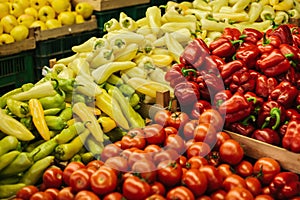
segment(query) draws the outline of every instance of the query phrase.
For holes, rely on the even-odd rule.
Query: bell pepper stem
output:
[[[189,72],[192,72],[194,76],[195,74],[196,76],[197,71],[194,69],[188,69],[182,68],[181,71],[183,75],[184,77],[185,75],[185,77],[189,75]]]
[[[280,124],[280,117],[281,113],[279,109],[277,108],[272,108],[270,112],[271,118],[276,118],[275,124],[272,126],[273,131],[274,130],[278,128]]]
[[[254,97],[251,97],[247,98],[247,100],[248,102],[253,101],[254,104],[256,104],[257,100],[258,99]]]
[[[251,120],[253,122],[257,121],[256,120],[255,116],[254,115],[250,115],[244,119],[241,123],[246,126],[249,125],[249,120]]]

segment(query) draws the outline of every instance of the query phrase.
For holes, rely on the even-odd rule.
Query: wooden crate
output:
[[[75,7],[77,3],[83,2],[87,2],[91,4],[94,8],[95,11],[100,11],[116,9],[132,6],[150,3],[150,0],[72,0],[73,7],[74,5]]]
[[[35,28],[35,33],[34,31],[36,41],[42,41],[50,39],[68,35],[74,34],[86,31],[89,31],[97,29],[97,20],[95,16],[93,15],[90,20],[84,22],[84,23],[69,25],[65,25],[61,27],[52,29],[46,30],[41,31],[39,27]]]
[[[34,29],[30,28],[29,31],[29,35],[27,39],[20,41],[8,44],[2,45],[0,45],[0,56],[4,56],[11,55],[19,53],[23,51],[31,50],[36,48],[36,41],[34,35]]]

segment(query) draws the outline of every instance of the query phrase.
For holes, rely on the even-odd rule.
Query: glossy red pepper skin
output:
[[[251,137],[260,141],[265,142],[269,144],[272,144],[278,146],[280,144],[281,140],[280,136],[279,136],[278,132],[270,128],[264,128],[262,129],[257,129],[253,132]]]
[[[169,82],[170,82],[170,86],[173,88],[179,83],[186,81],[186,79],[183,75],[181,71],[184,66],[183,64],[175,64],[166,72],[165,76],[165,80]]]
[[[285,109],[283,105],[276,101],[269,100],[269,101],[264,102],[260,110],[259,111],[257,121],[257,126],[260,128],[271,128],[274,130],[278,129],[280,125],[284,123],[286,118],[285,115]]]
[[[222,36],[221,37],[227,38],[232,41],[237,40],[239,40],[241,36],[241,34],[240,30],[236,28],[227,27],[225,28],[224,29],[222,33]]]
[[[196,81],[198,84],[201,97],[202,98],[205,100],[211,101],[216,93],[220,91],[224,90],[224,84],[222,78],[213,73],[211,73],[201,72],[201,75],[197,77]]]
[[[272,77],[268,77],[264,75],[259,75],[257,79],[255,91],[256,95],[263,98],[268,98],[268,97],[272,90],[273,91],[278,84],[278,82],[276,78]]]
[[[293,43],[293,41],[291,29],[288,24],[282,24],[277,27],[277,28],[273,30],[268,33],[270,37],[271,36],[278,36],[280,38],[281,42],[282,43],[292,45]]]
[[[292,120],[288,122],[287,126],[286,131],[283,138],[282,139],[282,147],[286,149],[296,153],[300,153],[300,121],[298,120]]]
[[[298,47],[287,44],[281,44],[279,47],[280,50],[283,55],[288,58],[289,61],[290,59],[291,64],[293,67],[297,67],[297,63],[298,65],[300,60],[299,55],[299,49]]]
[[[279,49],[274,49],[271,53],[267,54],[261,56],[261,58],[257,60],[257,65],[258,67],[266,76],[271,77],[277,76],[284,73],[288,71],[291,66],[289,60],[283,55]]]
[[[198,100],[198,101],[194,103],[193,108],[191,114],[191,118],[195,119],[199,119],[199,116],[205,111],[212,108],[211,103],[205,100],[201,99]]]
[[[264,99],[263,98],[258,96],[253,92],[249,92],[251,91],[244,93],[245,98],[248,100],[251,105],[251,113],[257,115],[259,110],[264,102]]]
[[[296,98],[298,94],[298,89],[289,82],[287,81],[283,81],[279,83],[269,95],[269,100],[273,100],[278,102],[284,106],[285,108],[289,108],[293,106],[294,101]]]
[[[213,105],[211,106],[218,108],[219,108],[220,105],[224,102],[231,98],[233,94],[232,93],[230,90],[223,90],[215,94],[213,102]]]
[[[252,133],[256,130],[256,128],[253,123],[249,124],[251,123],[248,124],[244,124],[239,122],[235,122],[233,123],[229,123],[226,128],[231,131],[245,136],[249,136],[250,137]]]
[[[300,187],[299,177],[296,173],[290,172],[280,172],[275,176],[273,180],[270,184],[269,186],[270,190],[270,192],[275,198],[280,200],[291,199],[299,195]]]
[[[236,47],[234,46],[234,42],[233,42],[229,39],[225,37],[221,37],[213,41],[209,44],[209,49],[212,55],[214,55],[218,56],[222,58],[228,58],[233,56],[236,51]]]
[[[244,42],[249,43],[255,44],[263,37],[263,33],[260,31],[256,29],[250,28],[246,28],[242,31],[242,35],[246,35],[247,36],[243,38]]]
[[[261,53],[256,44],[250,43],[243,43],[240,48],[238,48],[235,55],[235,59],[240,60],[241,60],[244,62],[248,69],[252,69],[255,67],[256,63],[256,61],[259,57]]]
[[[286,109],[286,119],[287,121],[296,120],[300,121],[300,114],[296,109],[290,108],[288,109]]]
[[[232,92],[233,93],[237,92],[244,93],[250,91],[254,91],[256,85],[257,75],[256,73],[251,73],[251,71],[247,70],[243,71],[241,71],[235,72],[232,76],[232,80],[229,86],[229,87]]]
[[[242,70],[246,71],[247,69],[243,61],[239,60],[235,60],[228,62],[224,64],[221,66],[220,67],[221,70],[220,73],[221,76],[224,81],[224,83],[227,87],[229,85],[232,80],[232,75],[236,72]]]
[[[261,54],[273,52],[272,51],[275,49],[279,48],[281,41],[279,37],[275,35],[269,36],[268,37],[265,33],[264,36],[257,42],[257,46],[261,53]]]
[[[250,115],[251,111],[251,105],[243,95],[242,93],[237,92],[233,94],[232,97],[227,100],[220,105],[218,111],[223,115],[225,115],[225,119],[226,123],[231,123],[243,120],[245,118]]]
[[[197,102],[199,98],[200,100],[199,86],[197,83],[188,81],[186,82],[182,82],[177,84],[174,89],[174,94],[176,97],[181,106],[193,105],[196,101]]]

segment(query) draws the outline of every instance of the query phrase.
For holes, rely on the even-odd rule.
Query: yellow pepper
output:
[[[50,138],[50,132],[45,119],[44,112],[41,102],[37,99],[35,99],[33,98],[28,101],[30,113],[31,114],[33,123],[36,128],[38,132],[44,140],[49,140]]]
[[[152,54],[154,55],[150,55],[150,58],[152,58],[154,63],[157,67],[165,67],[171,65],[173,61],[173,57],[169,55],[165,55],[161,54],[162,55],[156,54]]]
[[[152,7],[148,7],[146,11],[146,18],[148,22],[148,24],[154,34],[159,34],[161,25],[161,9],[156,6],[150,6]]]
[[[274,10],[285,11],[287,11],[293,8],[293,0],[284,0],[282,1],[277,4],[273,6]]]
[[[194,0],[193,3],[193,7],[200,10],[207,11],[212,11],[212,8],[206,1],[202,0]]]
[[[100,116],[98,119],[98,121],[101,125],[103,129],[103,132],[106,133],[117,127],[117,125],[115,121],[110,117],[106,116]]]
[[[106,32],[110,32],[112,31],[121,29],[121,27],[118,20],[114,18],[111,19],[105,23],[104,24],[104,30],[102,31]]]
[[[196,16],[192,15],[184,15],[180,14],[176,11],[175,10],[171,10],[167,12],[162,16],[162,20],[166,23],[167,22],[192,22],[192,21],[196,22],[197,19]]]
[[[97,39],[96,37],[92,37],[88,39],[88,40],[81,44],[74,46],[71,48],[73,52],[80,53],[85,52],[89,52],[93,51],[95,42]]]
[[[136,23],[132,18],[128,16],[123,12],[121,12],[120,15],[119,23],[120,23],[121,28],[129,31],[134,31],[138,28]]]

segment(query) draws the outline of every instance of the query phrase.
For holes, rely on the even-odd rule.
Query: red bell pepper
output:
[[[280,144],[281,140],[279,135],[278,132],[272,129],[268,128],[264,128],[262,129],[256,129],[253,133],[251,137],[260,141],[265,142],[269,144],[272,144],[278,146]]]
[[[263,55],[264,53],[268,53],[272,52],[275,49],[279,48],[281,41],[279,37],[275,35],[267,36],[265,33],[262,38],[257,42],[257,46],[260,51]]]
[[[292,120],[288,122],[287,126],[286,131],[283,138],[282,139],[282,147],[286,149],[296,153],[300,153],[300,121],[298,120]]]
[[[216,39],[209,44],[209,50],[210,50],[212,55],[214,55],[218,56],[222,58],[228,58],[232,57],[235,54],[237,47],[234,45],[239,44],[243,41],[241,40],[236,40],[232,41],[229,39],[225,37],[221,37]]]
[[[264,75],[259,75],[257,79],[255,91],[256,95],[263,98],[268,98],[268,97],[272,90],[273,91],[278,84],[278,82],[276,78],[272,77],[268,77]]]
[[[281,172],[277,174],[269,185],[270,193],[275,198],[280,200],[293,199],[293,197],[295,197],[299,195],[300,188],[300,184],[299,177],[296,173],[292,172]]]
[[[248,43],[246,46],[244,42],[243,45],[239,48],[237,50],[235,55],[235,59],[240,60],[242,60],[248,68],[249,69],[250,69],[254,68],[256,64],[256,60],[258,59],[260,55],[260,51],[257,46],[257,45],[252,43]]]
[[[274,90],[273,89],[269,95],[269,100],[273,100],[278,102],[284,106],[285,108],[289,108],[293,106],[294,101],[296,98],[298,94],[298,92],[297,88],[287,81],[283,81],[277,85]]]
[[[258,97],[255,93],[251,92],[246,92],[244,95],[246,99],[250,102],[251,106],[251,113],[252,113],[256,115],[257,115],[259,110],[264,102],[264,99],[262,97]]]
[[[238,91],[238,92],[243,93],[250,91],[254,91],[256,83],[257,78],[257,74],[255,73],[251,73],[251,71],[247,70],[245,71],[241,71],[235,72],[232,76],[232,81],[229,86],[229,87],[233,94],[234,93]]]
[[[259,111],[257,121],[257,126],[260,128],[265,128],[270,127],[274,130],[278,129],[280,125],[284,123],[285,121],[285,109],[283,105],[276,101],[269,100],[269,101],[264,102],[260,110]]]
[[[242,70],[247,70],[247,69],[243,61],[239,60],[235,60],[228,62],[220,66],[220,74],[226,86],[228,86],[232,80],[232,75],[236,72]]]
[[[299,72],[296,72],[296,71],[294,67],[290,67],[288,71],[287,72],[276,77],[279,82],[286,81],[290,82],[292,85],[299,86]]]
[[[273,30],[268,33],[270,37],[271,36],[275,36],[274,35],[279,37],[281,41],[281,43],[286,44],[292,45],[293,43],[293,41],[291,29],[287,24],[282,24],[277,27],[277,28]]]
[[[192,105],[200,99],[199,86],[197,83],[189,81],[185,81],[187,82],[182,82],[177,84],[174,89],[174,94],[179,102],[179,103],[181,106]]]
[[[234,132],[245,136],[249,136],[250,137],[252,133],[256,130],[256,128],[254,124],[255,120],[256,120],[254,115],[250,115],[240,122],[238,122],[230,123],[226,124],[226,128],[229,130]],[[250,121],[251,119],[251,123]]]
[[[232,97],[232,94],[230,90],[223,90],[221,91],[216,93],[214,97],[213,105],[211,106],[218,108],[219,108],[219,107],[222,103],[226,101]]]
[[[241,34],[240,30],[236,28],[226,27],[223,31],[221,37],[227,38],[232,41],[238,40],[241,39]]]
[[[291,66],[289,60],[283,55],[279,49],[274,49],[271,53],[267,55],[267,56],[257,60],[257,65],[262,72],[267,76],[269,77],[273,77],[284,73],[288,71]]]
[[[198,101],[194,103],[193,108],[191,114],[191,118],[195,119],[199,119],[199,116],[205,111],[212,108],[211,103],[205,100],[199,99]]]
[[[187,81],[186,80],[186,79],[183,75],[181,71],[182,69],[185,65],[183,64],[175,64],[166,72],[165,76],[165,80],[169,82],[170,82],[170,86],[173,88],[179,83]]]
[[[242,35],[246,35],[247,36],[243,38],[245,44],[246,43],[250,43],[255,44],[263,37],[263,33],[260,31],[256,29],[250,28],[246,28],[242,31]]]
[[[288,109],[286,109],[286,119],[287,121],[296,120],[300,121],[300,114],[296,109],[290,108]]]
[[[232,97],[225,101],[220,105],[218,109],[221,115],[225,115],[225,120],[227,123],[231,123],[243,120],[245,118],[250,115],[251,111],[251,105],[243,95],[242,93],[237,92],[233,94]]]

